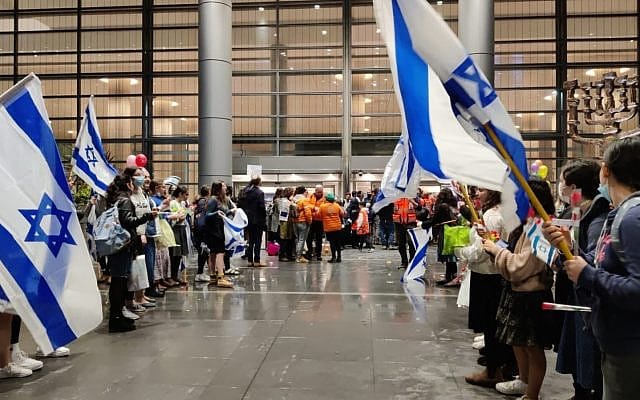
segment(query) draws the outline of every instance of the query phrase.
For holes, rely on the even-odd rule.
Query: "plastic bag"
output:
[[[444,242],[442,251],[442,255],[454,255],[454,249],[460,247],[465,247],[470,244],[469,235],[470,228],[466,226],[452,226],[444,225]]]
[[[142,290],[148,288],[149,286],[148,276],[146,267],[145,256],[140,254],[132,263],[131,272],[128,279],[128,290],[133,291]]]
[[[160,219],[158,224],[159,232],[158,243],[159,241],[160,246],[165,247],[173,247],[177,246],[175,240],[175,236],[172,229],[170,225],[166,219]]]
[[[459,292],[457,300],[457,306],[467,308],[469,307],[470,303],[471,270],[467,266],[463,273],[463,278]]]

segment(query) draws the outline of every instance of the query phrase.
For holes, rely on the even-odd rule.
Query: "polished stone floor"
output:
[[[471,347],[473,335],[466,327],[467,311],[456,307],[457,289],[438,289],[431,284],[442,269],[439,265],[430,267],[426,295],[409,295],[399,282],[400,273],[396,268],[399,257],[397,251],[377,250],[371,254],[348,250],[343,253],[343,264],[315,263],[308,264],[280,263],[272,257],[267,268],[243,270],[234,290],[225,290],[196,285],[180,291],[170,291],[157,309],[146,313],[138,323],[138,330],[124,334],[108,334],[104,325],[70,345],[73,354],[67,359],[46,359],[44,368],[28,378],[0,381],[0,399],[90,399],[152,400],[239,399],[507,399],[491,389],[472,387],[464,382],[463,376],[479,368],[475,363],[478,355]],[[571,379],[553,372],[555,355],[548,351],[549,371],[543,389],[546,399],[569,399]],[[35,346],[25,331],[21,346],[30,352]],[[241,267],[242,260],[233,262]]]

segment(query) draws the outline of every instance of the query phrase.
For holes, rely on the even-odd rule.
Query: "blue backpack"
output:
[[[94,231],[96,250],[99,256],[106,256],[114,254],[118,252],[128,245],[131,241],[131,236],[129,232],[121,226],[119,219],[118,201],[114,206],[108,209],[100,215],[96,221]]]

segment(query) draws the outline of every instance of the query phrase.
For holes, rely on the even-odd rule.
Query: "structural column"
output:
[[[232,132],[231,128],[232,78],[231,54],[232,50],[232,15],[231,0],[199,0],[199,94],[198,99],[199,111],[199,185],[208,185],[217,180],[223,180],[231,185],[232,175]]]
[[[351,192],[351,178],[352,174],[351,167],[352,145],[352,134],[351,111],[352,98],[351,93],[352,86],[351,63],[351,4],[350,0],[345,0],[343,3],[343,94],[343,118],[341,163],[342,175],[343,195]]]
[[[494,0],[459,0],[458,5],[458,36],[476,64],[482,71],[493,86],[494,79]]]

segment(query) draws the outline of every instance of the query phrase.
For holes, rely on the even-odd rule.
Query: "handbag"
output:
[[[468,246],[470,244],[469,235],[470,228],[466,226],[452,226],[444,225],[443,236],[444,234],[444,241],[441,255],[454,255],[455,248]]]
[[[275,256],[279,255],[280,247],[279,243],[273,241],[269,241],[268,243],[267,241],[267,255],[270,256]]]
[[[457,300],[457,305],[460,309],[461,307],[468,308],[470,304],[471,270],[467,266],[463,273],[463,278],[459,292]]]
[[[173,230],[170,225],[166,219],[160,219],[158,225],[159,232],[159,236],[157,239],[160,246],[165,247],[174,247],[178,245],[176,245],[175,236]]]
[[[128,291],[134,291],[143,290],[149,287],[148,275],[147,273],[145,257],[144,255],[139,255],[134,259],[132,263],[131,272],[129,275],[127,284],[128,288]]]

